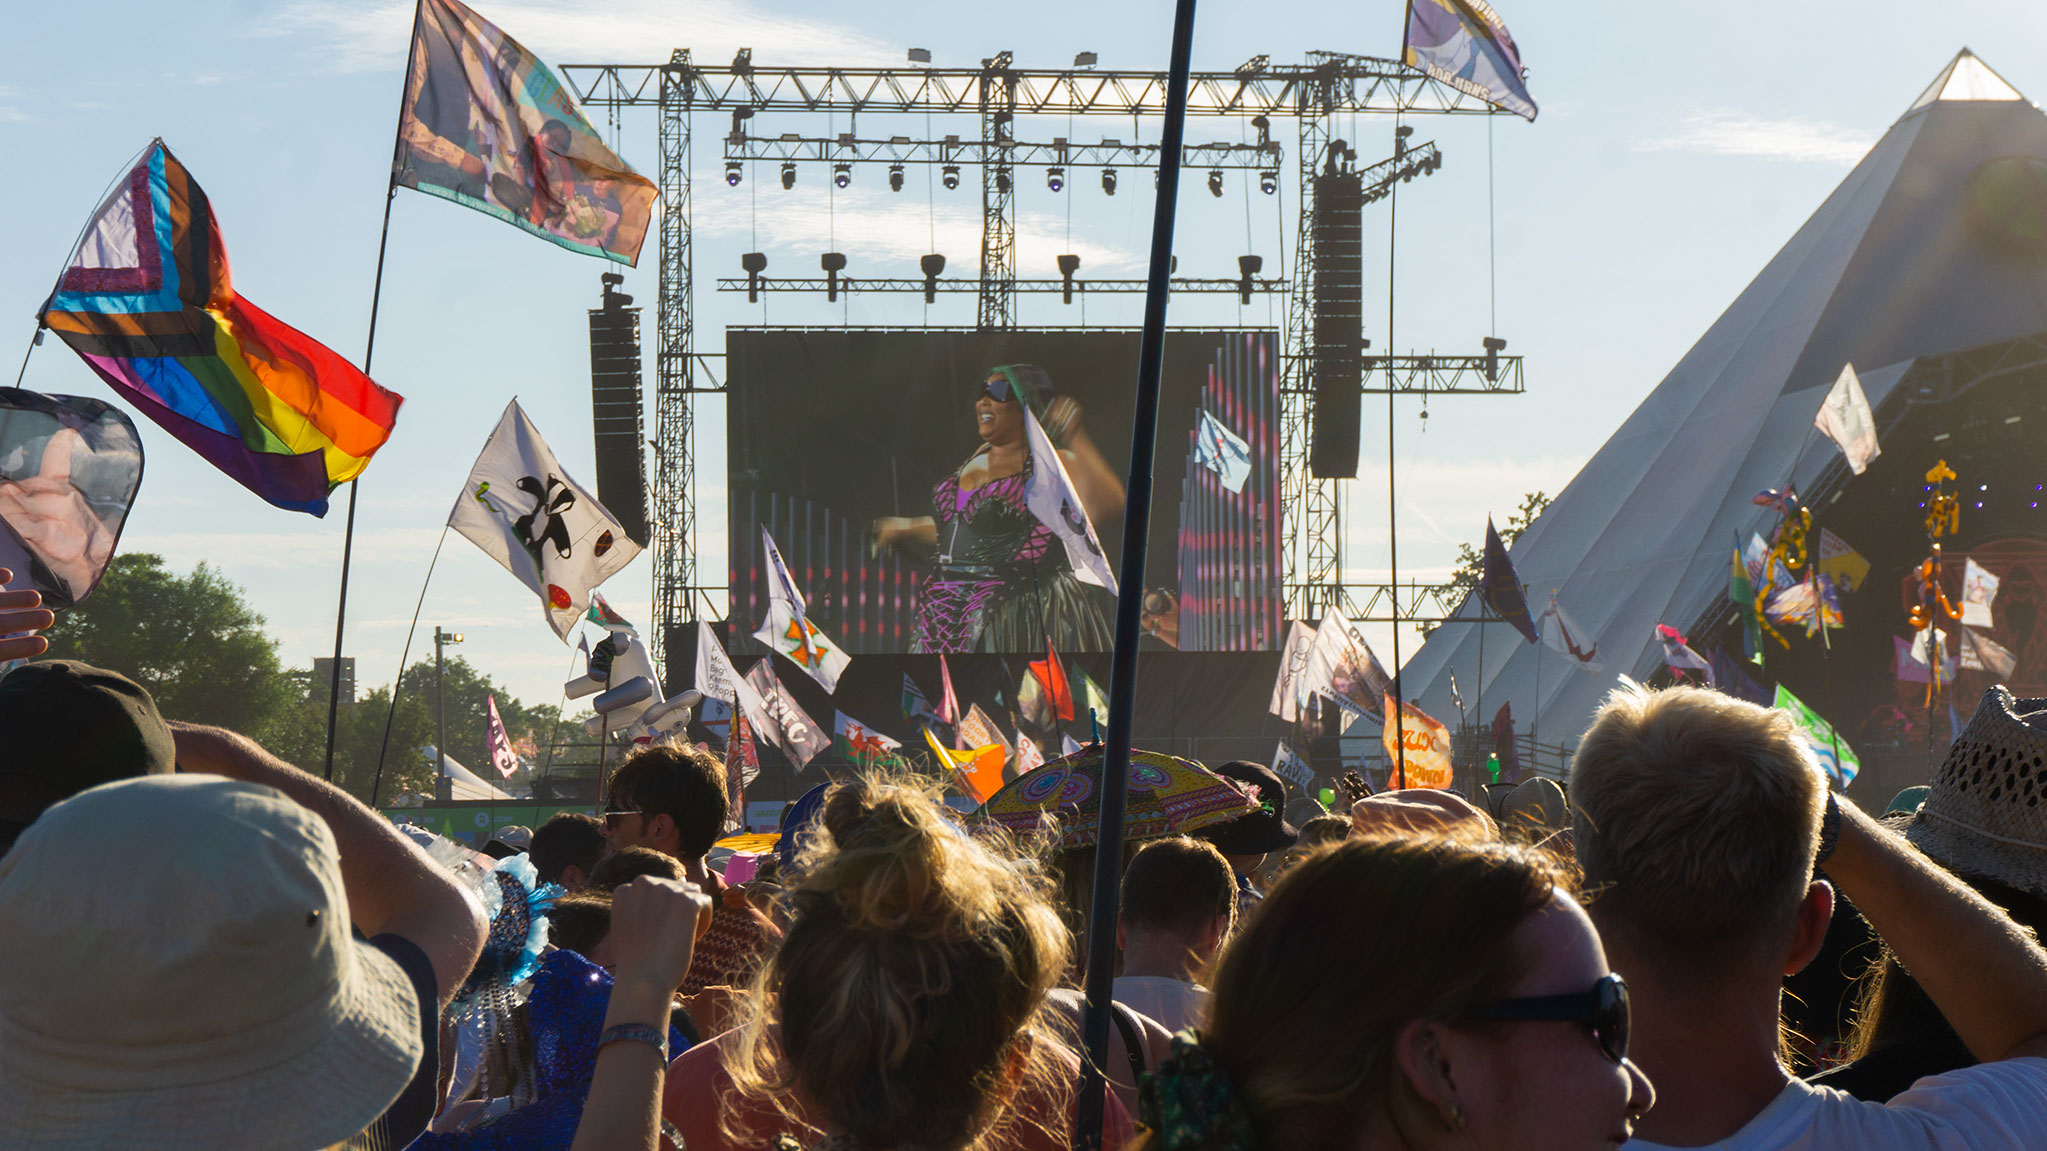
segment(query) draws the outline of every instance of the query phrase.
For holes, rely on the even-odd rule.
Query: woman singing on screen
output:
[[[990,371],[973,406],[981,444],[963,465],[933,488],[935,517],[881,517],[874,522],[874,546],[935,557],[917,606],[917,627],[910,651],[924,653],[1039,651],[1048,640],[1063,651],[1108,651],[1114,639],[1102,607],[1107,594],[1076,579],[1060,540],[1026,508],[1025,494],[1034,466],[1026,432],[1024,409],[1026,403],[1059,453],[1074,488],[1098,534],[1121,519],[1126,490],[1080,425],[1080,405],[1070,397],[1058,396],[1048,375],[1035,365],[1010,365]]]

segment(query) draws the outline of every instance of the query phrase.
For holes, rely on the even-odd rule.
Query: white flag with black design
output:
[[[1027,508],[1063,543],[1076,579],[1107,589],[1112,595],[1117,593],[1117,583],[1087,513],[1059,455],[1027,404],[1022,407],[1031,455],[1031,475],[1024,494]]]
[[[568,475],[515,399],[508,405],[474,465],[447,524],[506,567],[541,599],[551,627],[565,644],[595,587],[627,565],[640,551],[616,518],[585,488]]]
[[[706,696],[737,706],[757,731],[766,727],[763,700],[753,686],[737,673],[710,623],[699,619],[696,654],[695,687]]]
[[[839,676],[851,658],[805,616],[805,599],[795,584],[772,537],[763,525],[762,540],[768,569],[769,615],[754,635],[757,639],[796,664],[829,692],[835,691]]]

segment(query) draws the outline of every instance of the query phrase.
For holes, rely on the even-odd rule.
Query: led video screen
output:
[[[1035,652],[1107,651],[1112,645],[1114,602],[1079,549],[1075,505],[1087,511],[1107,572],[1119,572],[1139,335],[1134,331],[787,330],[734,328],[727,331],[731,613],[743,634],[768,617],[771,571],[762,531],[773,540],[812,622],[848,653]],[[1165,344],[1158,443],[1144,585],[1145,644],[1191,651],[1271,651],[1280,639],[1278,342],[1272,331],[1169,331]],[[1059,458],[1069,499],[1045,501],[1055,478],[1031,451],[1033,421]]]

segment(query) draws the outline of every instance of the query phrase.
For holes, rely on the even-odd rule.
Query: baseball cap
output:
[[[175,771],[175,744],[150,692],[125,675],[74,660],[33,660],[0,677],[0,730],[8,734],[0,743],[0,852],[4,852],[47,806],[90,788],[116,780]]]

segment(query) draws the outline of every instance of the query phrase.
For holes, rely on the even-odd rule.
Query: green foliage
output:
[[[1510,549],[1552,500],[1542,490],[1525,494],[1518,510],[1508,517],[1506,524],[1495,524],[1504,546]],[[1466,593],[1476,589],[1482,577],[1484,561],[1484,545],[1482,539],[1477,546],[1467,543],[1459,544],[1458,563],[1446,585],[1459,593]],[[1438,625],[1424,623],[1417,628],[1426,638]],[[1446,596],[1447,601],[1454,604],[1462,598],[1461,594]]]
[[[500,780],[491,766],[487,742],[487,695],[495,694],[500,716],[515,749],[529,739],[539,761],[544,762],[551,738],[574,742],[587,740],[580,730],[563,723],[557,737],[558,705],[550,704],[523,705],[501,685],[494,685],[458,655],[445,659],[441,688],[445,695],[448,755],[473,772],[494,783]],[[428,745],[433,742],[437,697],[434,661],[427,659],[411,665],[399,679],[401,700],[417,701],[427,711]],[[524,772],[513,774],[510,783],[526,779]]]

